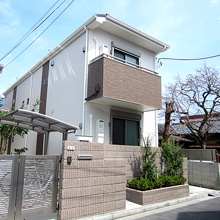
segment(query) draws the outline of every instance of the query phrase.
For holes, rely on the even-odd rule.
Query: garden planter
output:
[[[181,185],[163,188],[156,189],[152,190],[142,191],[137,190],[128,188],[126,190],[126,199],[132,202],[142,205],[152,204],[155,203],[165,201],[179,198],[189,196],[189,185],[187,184],[183,185]]]

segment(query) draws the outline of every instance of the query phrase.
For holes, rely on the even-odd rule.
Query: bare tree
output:
[[[213,124],[213,118],[214,114],[220,111],[220,71],[213,67],[209,67],[204,63],[202,67],[197,70],[195,74],[191,74],[187,75],[185,79],[181,79],[180,76],[176,76],[174,83],[170,84],[167,89],[175,104],[175,108],[176,112],[179,116],[180,122],[185,124],[189,129],[194,139],[197,140],[201,147],[204,149],[206,148],[207,137],[211,128]],[[190,115],[198,115],[202,116],[199,120],[193,121],[190,119]]]
[[[166,102],[165,103],[166,107],[165,112],[165,118],[164,133],[163,135],[164,141],[169,142],[170,140],[170,125],[172,118],[171,120],[171,115],[174,111],[174,102],[172,101],[168,101]]]

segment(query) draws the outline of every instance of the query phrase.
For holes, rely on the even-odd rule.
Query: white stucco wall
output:
[[[54,61],[54,66],[49,65],[48,87],[47,94],[46,115],[50,116],[77,126],[82,122],[83,97],[84,85],[85,53],[81,51],[85,44],[85,34],[77,39],[61,52],[55,56],[52,60]],[[58,134],[50,134],[49,149],[48,154],[61,153],[62,145],[62,135]],[[68,140],[75,140],[75,135],[69,135]],[[81,134],[81,130],[80,130],[75,134]]]
[[[29,98],[30,84],[31,81],[29,76],[27,79],[17,86],[16,99],[15,110],[21,108],[22,106],[22,101],[24,101],[24,109],[27,109],[28,105],[27,107],[27,98]]]
[[[41,85],[42,75],[42,68],[43,67],[39,68],[36,72],[32,73],[32,84],[30,84],[30,102],[29,109],[31,110],[33,106],[34,103],[35,105],[36,100],[40,100]],[[38,108],[34,111],[39,112],[39,105]],[[31,80],[30,81],[31,83]]]
[[[157,111],[151,111],[147,112],[144,112],[143,115],[143,131],[142,133],[144,138],[149,137],[151,139],[151,143],[152,147],[158,147],[158,132],[157,115]]]
[[[4,106],[10,109],[12,106],[13,92],[13,90],[5,96],[4,102]]]
[[[155,71],[155,60],[156,56],[153,52],[139,46],[135,44],[123,39],[119,37],[109,33],[101,29],[96,29],[94,30],[89,30],[89,55],[88,57],[89,61],[95,58],[95,54],[98,54],[97,57],[99,54],[99,47],[102,45],[107,45],[109,54],[110,54],[111,46],[111,42],[114,41],[132,49],[137,51],[141,53],[140,62],[140,66],[147,68],[151,70]],[[98,52],[96,52],[95,45],[95,41],[91,38],[94,36],[95,36],[98,42]]]
[[[90,122],[91,124],[90,115],[92,115],[93,116],[92,123],[93,124],[92,129],[93,142],[97,142],[97,129],[96,124],[98,119],[100,119],[104,121],[104,143],[109,144],[110,142],[109,136],[110,132],[110,126],[109,128],[110,119],[110,111],[111,107],[110,106],[98,105],[100,104],[87,103],[86,106],[86,116],[85,121],[86,127],[85,134],[89,136],[90,136]]]
[[[40,68],[30,76],[27,79],[17,86],[16,101],[15,109],[19,109],[22,105],[22,103],[23,99],[25,104],[23,108],[27,110],[31,110],[32,109],[32,105],[34,104],[36,100],[40,100],[41,79],[42,77],[42,68]],[[28,151],[24,154],[29,155],[35,155],[36,151],[36,145],[37,133],[32,131],[28,131],[28,135],[24,135],[24,138],[20,137],[21,136],[16,135],[13,142],[12,141],[11,149],[11,153],[14,154],[14,149],[16,148],[20,148],[24,147],[28,148]],[[27,98],[30,98],[29,105],[27,105]],[[38,112],[39,110],[39,105],[35,111]],[[11,93],[13,94],[13,90]]]

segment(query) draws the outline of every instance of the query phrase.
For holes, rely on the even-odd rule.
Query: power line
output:
[[[189,61],[200,60],[209,59],[213,58],[218,57],[220,56],[220,53],[219,55],[215,55],[206,57],[198,58],[188,58],[190,59],[186,58],[160,58],[159,57],[158,62],[163,59],[170,60],[185,61]]]
[[[60,0],[57,0],[41,18],[35,23],[21,39],[6,53],[0,60],[1,61],[6,57],[13,51],[22,43],[35,31],[52,15],[66,0],[65,0],[54,10],[42,21],[42,20]]]
[[[209,59],[213,58],[218,57],[220,56],[220,53],[219,55],[215,55],[206,57],[198,58],[158,58],[157,63],[156,69],[158,69],[164,64],[160,61],[163,60],[167,60],[182,61],[195,61],[200,60]]]
[[[29,48],[42,34],[56,21],[69,7],[74,1],[75,0],[72,0],[64,9],[51,23],[46,27],[48,28],[45,28],[43,32],[40,32],[42,33],[38,35],[25,49],[20,53],[11,61],[6,65],[5,66],[4,68],[11,64],[14,60],[15,60]]]

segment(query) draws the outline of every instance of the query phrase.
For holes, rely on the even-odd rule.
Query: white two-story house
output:
[[[138,145],[141,136],[146,137],[150,135],[152,139],[152,146],[158,147],[157,110],[161,108],[161,76],[159,76],[155,69],[156,56],[160,53],[169,49],[168,45],[106,14],[96,14],[87,21],[24,75],[5,92],[5,107],[17,109],[23,106],[23,108],[29,110],[36,100],[41,100],[38,112],[80,127],[75,134],[69,135],[68,140],[79,140],[84,139],[99,143],[123,145]],[[28,134],[25,138],[15,137],[10,146],[10,153],[15,148],[26,147],[30,150],[26,151],[26,155],[43,154],[43,135],[30,130]],[[57,154],[61,153],[62,145],[61,133],[51,133],[49,141],[48,154]]]

